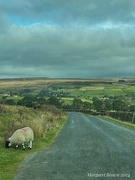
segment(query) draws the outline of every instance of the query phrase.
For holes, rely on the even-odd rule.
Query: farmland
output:
[[[54,96],[58,98],[62,98],[65,101],[71,101],[74,97],[78,98],[83,99],[83,101],[87,100],[92,100],[93,97],[103,98],[106,97],[108,98],[113,97],[121,97],[126,101],[131,104],[135,104],[135,80],[134,78],[128,79],[79,79],[50,79],[41,78],[37,79],[22,79],[4,80],[0,80],[0,97],[6,96],[9,98],[7,99],[12,99],[16,101],[20,99],[24,96],[29,95],[34,96],[38,96],[39,94],[43,97],[47,98],[51,96]]]

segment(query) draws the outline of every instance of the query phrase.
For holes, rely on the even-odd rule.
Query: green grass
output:
[[[121,88],[117,88],[111,87],[113,88],[106,88],[104,91],[104,95],[112,96],[116,95],[116,96],[120,95],[124,95],[125,94]]]
[[[31,153],[38,151],[47,147],[51,144],[59,131],[62,127],[66,121],[67,116],[60,110],[53,106],[45,106],[41,109],[33,109],[24,107],[14,106],[0,105],[0,179],[4,180],[8,180],[12,179],[16,172],[19,166],[26,156],[30,154]],[[13,148],[6,149],[4,145],[4,141],[17,129],[25,126],[29,126],[33,129],[35,138],[33,142],[33,148],[31,151],[27,150],[23,151],[21,147],[16,150],[12,147]]]
[[[75,90],[70,93],[71,96],[82,97],[80,98],[84,97],[82,98],[91,97],[91,98],[96,96],[98,97],[101,96],[101,91],[99,90],[86,90],[88,91],[80,90]]]
[[[135,124],[129,123],[130,122],[121,121],[117,119],[110,117],[106,116],[102,116],[104,119],[112,121],[119,124],[130,128],[134,128],[135,130]]]
[[[70,95],[74,96],[85,97],[83,98],[90,97],[90,98],[97,97],[103,97],[105,95],[111,96],[114,95],[124,95],[123,88],[124,87],[112,86],[107,86],[100,85],[96,86],[90,86],[90,88],[87,87],[85,91],[85,88],[83,88],[80,90],[77,89],[73,91],[71,91]]]
[[[126,84],[116,84],[118,83],[109,85],[100,84],[85,86],[83,86],[77,89],[72,87],[72,90],[70,90],[70,96],[80,98],[84,101],[88,101],[88,98],[90,101],[88,102],[92,102],[91,101],[90,99],[94,98],[92,97],[103,98],[104,95],[110,96],[121,96],[125,97],[126,101],[129,102],[131,103],[129,104],[134,104],[132,96],[133,93],[135,93],[135,86],[133,86]],[[60,98],[67,102],[67,104],[71,104],[69,103],[72,102],[73,98],[69,97],[67,98]],[[125,95],[129,95],[130,97],[125,96]]]
[[[61,97],[60,99],[67,101],[73,101],[74,98],[66,97]]]
[[[5,149],[4,145],[2,146],[0,146],[0,179],[4,180],[8,180],[12,179],[17,171],[17,170],[22,162],[26,157],[27,156],[32,153],[39,151],[48,147],[54,140],[57,134],[63,126],[66,121],[66,119],[61,119],[63,120],[59,121],[59,128],[53,129],[55,130],[48,130],[44,138],[36,138],[33,142],[33,148],[30,152],[30,150],[25,150],[25,151],[20,148],[16,150],[16,149],[13,148]]]

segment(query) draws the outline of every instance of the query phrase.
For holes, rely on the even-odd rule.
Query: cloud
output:
[[[52,1],[46,0],[39,0],[41,1],[33,0],[19,0],[21,1],[15,0],[11,0],[10,2],[6,1],[0,3],[2,13],[6,14],[10,21],[11,20],[16,23],[20,23],[19,21],[24,24],[40,22],[55,23],[67,25],[71,24],[75,24],[80,25],[80,23],[83,25],[92,25],[102,23],[107,21],[111,21],[114,23],[122,23],[127,24],[135,22],[134,6],[135,4],[134,0],[118,0],[120,1],[113,0],[107,1],[109,0],[90,0],[92,1],[86,0],[71,0],[67,1],[57,0],[50,0]]]
[[[134,6],[135,2],[132,0],[118,0],[120,1],[112,0],[98,0],[84,1],[80,0],[64,1],[60,0],[56,1],[43,0],[39,1],[31,0],[24,1],[11,0],[10,3],[8,1],[0,2],[0,23],[1,27],[0,32],[0,65],[2,69],[0,72],[0,77],[26,77],[30,76],[61,77],[81,77],[85,78],[98,77],[116,77],[121,76],[128,77],[134,75],[133,70],[135,63],[134,59],[135,55],[134,46],[135,48],[135,31],[134,20],[135,22]]]

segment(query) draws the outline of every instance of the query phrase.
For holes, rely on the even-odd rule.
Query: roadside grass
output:
[[[132,129],[135,129],[135,124],[124,121],[119,120],[108,116],[99,116],[102,118],[108,121],[113,121],[115,123],[119,124],[123,126],[125,126]],[[94,115],[88,114],[85,115],[89,116],[93,116]],[[83,114],[83,113],[82,112],[82,114]]]
[[[110,117],[106,116],[102,116],[104,119],[112,121],[119,124],[130,128],[134,128],[135,130],[135,124],[123,121]]]
[[[22,149],[20,146],[17,150],[13,148],[7,149],[3,148],[5,147],[0,147],[0,178],[3,180],[11,180],[15,175],[20,165],[25,158],[29,155],[33,153],[44,149],[51,145],[53,142],[58,133],[63,126],[66,121],[66,119],[63,119],[59,124],[59,128],[47,131],[45,137],[43,138],[36,138],[33,142],[33,149],[31,150],[22,150]]]
[[[0,179],[5,180],[9,180],[13,178],[23,160],[30,154],[44,149],[48,147],[54,140],[57,135],[57,134],[63,126],[66,121],[67,117],[65,114],[60,114],[59,110],[56,109],[52,107],[48,107],[48,109],[45,114],[41,114],[44,112],[42,111],[37,112],[39,111],[34,112],[33,110],[25,108],[26,113],[22,115],[24,117],[20,117],[23,119],[21,123],[28,123],[34,122],[34,119],[38,119],[36,123],[33,125],[37,126],[41,123],[40,119],[40,117],[43,122],[43,118],[45,119],[48,111],[52,111],[52,117],[50,114],[49,121],[45,120],[46,123],[50,121],[49,125],[47,129],[44,129],[44,132],[40,133],[39,129],[40,129],[42,125],[36,129],[34,129],[35,138],[33,142],[33,146],[32,150],[27,150],[27,147],[25,151],[23,151],[21,145],[18,149],[14,149],[14,147],[7,149],[4,146],[4,139],[6,134],[8,133],[7,130],[11,131],[11,129],[20,126],[20,118],[18,122],[18,118],[19,116],[15,113],[19,110],[15,108],[17,107],[11,107],[10,113],[10,117],[7,111],[9,107],[6,107],[6,112],[3,116],[5,117],[0,117]],[[53,113],[53,111],[55,113],[55,117]],[[14,120],[11,122],[12,118]],[[26,120],[25,118],[27,118],[27,122]],[[43,127],[46,128],[46,126]]]

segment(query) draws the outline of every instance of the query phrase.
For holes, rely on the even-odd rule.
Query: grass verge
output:
[[[119,124],[130,128],[134,128],[135,130],[135,124],[129,123],[130,122],[121,121],[117,119],[110,117],[106,116],[102,116],[104,119],[112,121]]]
[[[62,119],[59,123],[59,128],[47,131],[45,137],[43,138],[38,138],[33,141],[33,149],[31,150],[27,150],[23,151],[21,147],[18,149],[17,150],[13,148],[7,149],[3,148],[5,147],[0,147],[0,178],[3,180],[12,180],[15,175],[19,167],[22,162],[26,157],[27,156],[32,153],[42,150],[46,148],[50,145],[51,145],[58,133],[61,129],[65,123],[66,121],[66,119]]]
[[[2,115],[1,113],[0,120],[0,179],[5,180],[12,180],[15,175],[19,167],[22,162],[28,155],[33,153],[44,149],[51,145],[58,133],[61,129],[65,123],[68,117],[54,107],[46,107],[46,110],[41,111],[41,110],[37,111],[25,108],[24,109],[24,113],[21,117],[22,123],[21,125],[20,120],[18,113],[18,110],[21,110],[16,107],[4,107],[4,111]],[[7,149],[4,146],[4,140],[3,142],[4,135],[8,127],[8,131],[13,125],[18,128],[18,122],[20,126],[25,123],[32,124],[32,122],[35,123],[35,118],[36,120],[36,124],[34,125],[39,126],[42,122],[44,118],[44,123],[48,123],[50,124],[49,128],[43,129],[44,130],[44,134],[43,135],[39,134],[38,129],[34,129],[36,134],[35,138],[33,142],[33,149],[31,150],[26,149],[24,152],[20,146],[18,149],[14,149],[14,147]],[[10,113],[8,112],[9,108],[11,109]],[[42,130],[40,127],[38,128]]]

